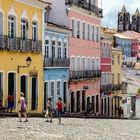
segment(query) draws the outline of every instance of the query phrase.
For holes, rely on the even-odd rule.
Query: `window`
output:
[[[120,55],[118,55],[118,63],[120,66]]]
[[[55,41],[52,41],[52,57],[55,58]]]
[[[34,41],[38,40],[38,23],[36,22],[32,22],[32,38]]]
[[[67,56],[67,43],[64,43],[64,57],[66,60]]]
[[[94,26],[92,26],[92,39],[94,42]]]
[[[72,20],[71,22],[72,26],[71,24],[72,28],[72,35],[74,38],[74,20]]]
[[[88,58],[87,61],[87,70],[90,70],[90,58]]]
[[[114,74],[112,74],[112,83],[114,86]]]
[[[74,71],[74,67],[75,69],[74,64],[74,57],[71,57],[70,62],[70,67],[72,71]]]
[[[82,38],[85,39],[85,23],[83,23],[83,27]]]
[[[96,84],[96,89],[100,88],[99,87],[99,84],[97,79]]]
[[[102,72],[101,77],[101,83],[103,86],[104,80],[104,74]]]
[[[97,70],[101,69],[100,68],[100,64],[99,59],[95,60],[97,61]]]
[[[109,45],[108,50],[108,57],[112,56],[111,55],[111,50]]]
[[[102,57],[104,57],[104,47],[102,45],[101,52]]]
[[[60,95],[60,81],[57,81],[57,95]]]
[[[80,21],[77,21],[77,38],[80,38]]]
[[[12,38],[16,36],[16,25],[15,18],[12,16],[8,16],[8,36]]]
[[[61,58],[61,42],[58,42],[58,58]]]
[[[21,38],[25,40],[26,39],[28,38],[28,21],[24,19],[21,19]]]
[[[3,78],[3,74],[4,73],[0,72],[0,100],[4,101],[3,100],[3,82],[4,84]]]
[[[82,61],[83,71],[86,70],[85,58],[83,58]]]
[[[112,65],[114,65],[114,55],[112,55]]]
[[[49,58],[49,40],[45,40],[45,56],[43,57],[48,58]]]
[[[51,96],[54,96],[54,82],[51,82]]]
[[[78,57],[77,60],[77,71],[81,70],[80,69],[80,57]]]
[[[95,59],[93,57],[92,62],[92,70],[95,70]]]
[[[0,35],[3,35],[3,15],[0,11]]]
[[[120,73],[118,73],[117,77],[118,75],[118,84],[120,84]]]
[[[99,42],[99,27],[97,27],[96,40],[97,41]]]
[[[90,24],[88,24],[88,40],[90,40]]]

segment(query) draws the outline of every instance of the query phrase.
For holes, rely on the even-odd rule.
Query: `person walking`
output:
[[[24,93],[21,92],[20,95],[20,100],[18,102],[18,111],[19,121],[22,122],[21,117],[22,113],[23,114],[26,120],[23,122],[28,122],[26,111],[26,107],[27,109],[25,102]]]
[[[62,99],[63,98],[59,97],[57,102],[56,103],[57,114],[58,112],[57,116],[58,114],[59,123],[61,126],[61,120],[62,110],[63,110],[65,105],[62,101]]]
[[[51,98],[48,98],[47,107],[46,115],[47,119],[46,122],[50,122],[52,123],[53,109]],[[50,121],[49,120],[50,118]]]

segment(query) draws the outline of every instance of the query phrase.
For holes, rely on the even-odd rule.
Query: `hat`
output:
[[[22,92],[19,94],[22,96],[24,96],[24,93]]]

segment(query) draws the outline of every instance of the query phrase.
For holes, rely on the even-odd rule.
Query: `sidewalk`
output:
[[[126,117],[121,118],[115,117],[101,116],[86,115],[80,114],[63,114],[62,117],[67,118],[78,118],[93,119],[126,119],[124,120],[128,119],[127,120],[130,118]],[[18,117],[18,113],[0,113],[0,118],[7,117]],[[44,114],[40,113],[27,113],[28,117],[34,117],[43,118],[44,116]],[[140,118],[134,118],[134,120],[140,120]]]

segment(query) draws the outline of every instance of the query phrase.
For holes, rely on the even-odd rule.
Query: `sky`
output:
[[[139,7],[139,12],[140,10],[140,0],[99,0],[99,7],[101,7],[101,5],[102,5],[104,17],[102,20],[102,26],[108,27],[111,28],[116,28],[117,26],[117,17],[119,10],[120,12],[122,8],[124,4],[125,5],[126,9],[129,13],[129,10],[131,14],[135,13],[137,7],[138,9]]]

